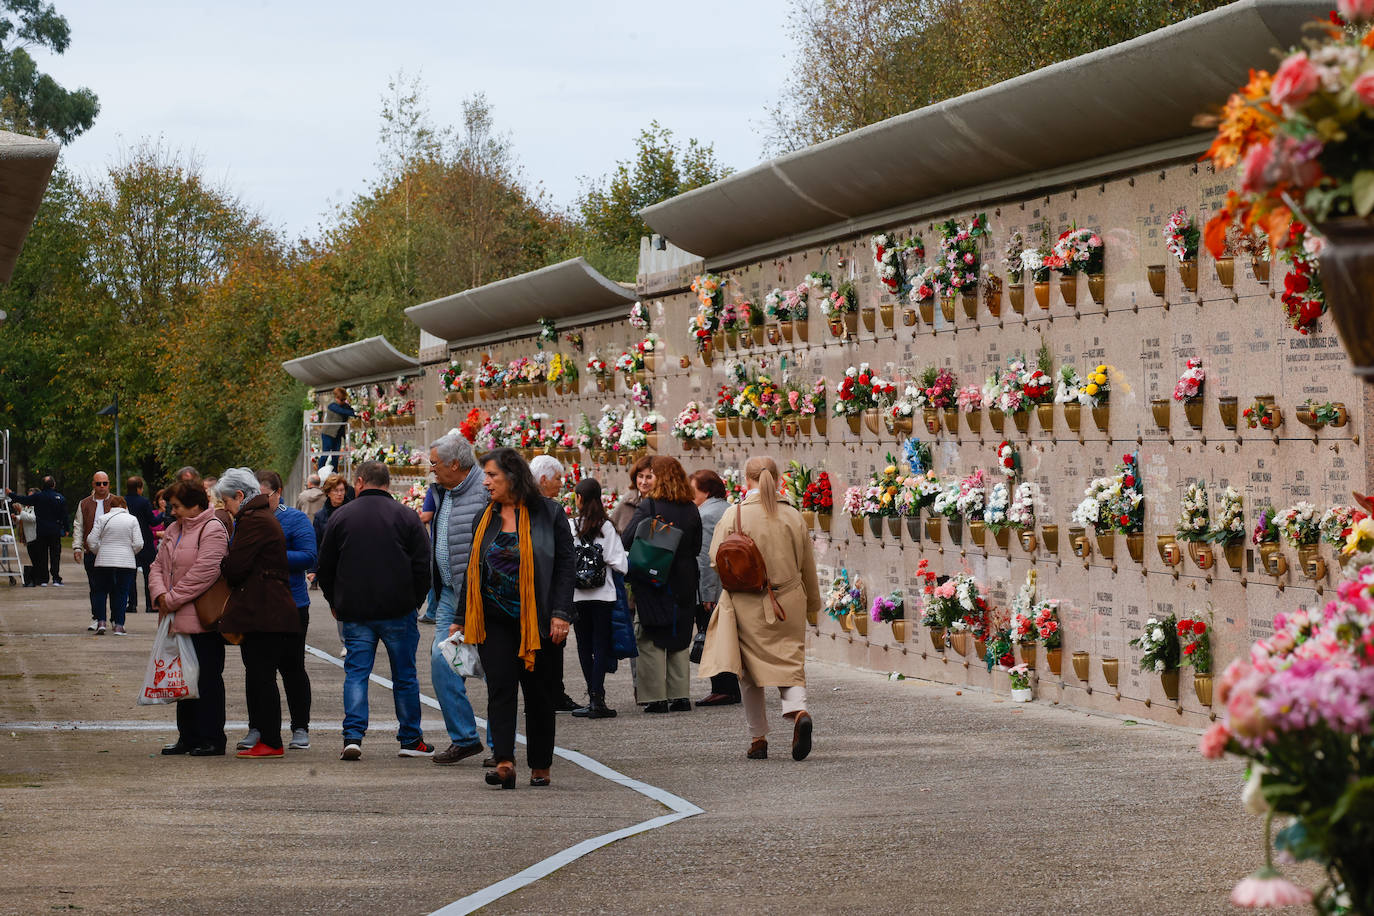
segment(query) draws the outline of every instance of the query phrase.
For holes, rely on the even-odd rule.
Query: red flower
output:
[[[1135,476],[1128,474],[1123,478],[1123,484],[1127,487],[1131,487],[1135,485]]]
[[[1127,454],[1123,456],[1123,463],[1130,466],[1133,462],[1133,455]]]
[[[871,377],[867,374],[860,374],[857,379],[858,384],[865,386],[870,385],[871,381]]]
[[[1193,633],[1200,635],[1205,634],[1207,630],[1207,627],[1205,623],[1201,621],[1195,621],[1193,624]]]
[[[1185,655],[1190,655],[1194,653],[1197,647],[1196,643],[1189,643],[1183,650]]]
[[[1130,524],[1130,520],[1128,516],[1123,514],[1119,518],[1119,524],[1123,526],[1127,526]]]

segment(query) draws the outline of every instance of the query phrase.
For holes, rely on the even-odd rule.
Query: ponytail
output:
[[[757,481],[760,494],[760,500],[766,514],[771,518],[776,517],[778,501],[777,466],[771,457],[753,457],[746,463],[745,476],[747,481]]]

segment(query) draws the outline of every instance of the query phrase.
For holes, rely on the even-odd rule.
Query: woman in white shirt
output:
[[[106,631],[105,611],[107,600],[114,636],[126,635],[124,624],[129,595],[135,583],[137,567],[136,556],[144,546],[139,520],[127,511],[127,504],[121,496],[109,496],[106,514],[97,518],[87,541],[88,548],[96,556],[91,585],[94,606],[100,609],[95,633],[102,636]]]
[[[612,616],[616,601],[616,591],[612,572],[627,572],[627,554],[620,537],[608,518],[602,499],[602,487],[595,478],[586,478],[577,484],[575,491],[578,510],[578,517],[569,520],[578,556],[577,571],[578,586],[574,591],[574,622],[579,658],[587,685],[589,700],[588,706],[573,711],[572,716],[587,718],[607,718],[616,716],[616,711],[605,704],[604,677],[614,662],[612,628]],[[596,547],[601,551],[601,576],[585,568],[584,557],[595,552]],[[589,585],[586,578],[600,579],[600,585]]]

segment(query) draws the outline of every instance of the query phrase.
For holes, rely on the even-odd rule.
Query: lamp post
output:
[[[115,454],[115,491],[116,495],[122,495],[120,489],[122,482],[121,459],[119,431],[119,416],[118,395],[116,391],[113,403],[97,413],[98,416],[112,416],[114,420]]]

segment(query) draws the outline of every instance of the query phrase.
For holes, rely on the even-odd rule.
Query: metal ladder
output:
[[[6,495],[10,487],[10,430],[0,430],[0,578],[7,578],[11,587],[22,584],[23,579],[23,561],[11,511],[12,505]]]

